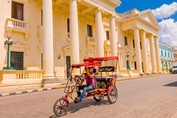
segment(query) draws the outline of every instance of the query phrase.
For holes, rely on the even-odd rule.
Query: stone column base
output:
[[[152,72],[152,74],[159,74],[156,72]]]
[[[149,71],[148,73],[143,73],[146,75],[150,75]]]
[[[163,72],[161,71],[159,72],[157,73],[159,74],[163,74]]]
[[[127,70],[127,73],[130,78],[132,77],[132,71],[131,70]]]
[[[61,79],[54,78],[50,79],[52,78],[48,79],[43,79],[41,87],[55,87],[60,86],[62,81],[61,80]]]
[[[141,76],[143,76],[145,74],[141,72],[141,73],[138,74]]]

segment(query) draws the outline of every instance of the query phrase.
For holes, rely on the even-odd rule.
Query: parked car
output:
[[[172,74],[177,74],[177,62],[173,62],[172,70]]]

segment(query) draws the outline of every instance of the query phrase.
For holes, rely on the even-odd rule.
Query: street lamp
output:
[[[129,59],[129,53],[127,51],[126,56],[126,69],[129,70],[130,70]]]
[[[10,50],[10,46],[13,45],[13,39],[11,39],[11,34],[7,34],[7,40],[5,41],[4,42],[5,47],[7,44],[8,49],[7,47],[7,66],[2,68],[5,70],[9,70],[14,68],[12,66],[11,68],[10,61],[10,54],[11,56]]]

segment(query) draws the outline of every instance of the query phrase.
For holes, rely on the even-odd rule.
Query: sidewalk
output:
[[[43,88],[45,87],[41,88],[37,88],[27,89],[14,90],[10,90],[4,91],[6,90],[0,91],[0,97],[6,96],[15,95],[23,94],[36,92],[47,91],[51,90],[64,88],[66,83],[62,83],[61,85],[56,87],[50,88]],[[145,78],[149,78],[157,76],[166,76],[170,74],[152,74],[150,75],[146,75],[134,77],[128,78],[130,77],[122,78],[118,78],[117,81],[131,80]]]
[[[170,74],[151,74],[149,75],[137,76],[133,77],[119,78],[116,80],[119,81],[129,80],[138,79],[145,78],[149,78],[157,76],[168,76]]]

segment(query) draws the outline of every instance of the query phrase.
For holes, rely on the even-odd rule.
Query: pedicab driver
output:
[[[87,92],[93,90],[95,85],[94,77],[93,68],[89,67],[91,68],[86,68],[86,76],[85,77],[86,81],[86,85],[84,86],[79,86],[78,89],[79,89],[77,93],[78,93],[78,97],[75,98],[74,102],[76,103],[81,102],[83,98],[86,93]],[[79,91],[83,89],[82,93]]]

